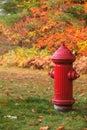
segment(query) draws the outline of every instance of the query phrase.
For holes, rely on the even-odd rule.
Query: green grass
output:
[[[9,15],[4,15],[0,16],[0,22],[1,22],[6,26],[11,26],[16,22],[20,20],[20,15],[18,14],[11,14]]]
[[[50,126],[50,130],[57,130],[59,125],[60,126],[64,126],[65,130],[84,130],[84,128],[87,128],[87,79],[87,75],[82,75],[79,79],[74,82],[74,98],[77,100],[73,107],[74,107],[74,111],[72,111],[65,113],[54,110],[51,100],[53,97],[53,80],[48,76],[48,72],[46,71],[32,70],[28,69],[16,68],[11,68],[1,67],[0,65],[0,130],[39,130],[41,126]],[[16,119],[12,119],[15,115]]]

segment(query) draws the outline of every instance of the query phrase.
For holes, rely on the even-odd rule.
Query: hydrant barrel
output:
[[[72,110],[72,106],[75,102],[74,98],[73,97],[73,80],[79,77],[79,76],[75,70],[73,69],[72,64],[75,60],[75,56],[72,53],[65,45],[66,44],[62,44],[58,50],[54,53],[52,57],[52,61],[55,63],[54,70],[55,71],[51,72],[51,77],[55,78],[54,79],[54,99],[53,97],[52,101],[54,105],[54,108],[61,111],[65,111]]]
[[[54,97],[52,101],[54,102],[52,103],[63,105],[70,105],[74,103],[73,94],[73,85],[71,80],[69,80],[67,75],[69,70],[71,69],[71,65],[66,65],[68,66],[64,65],[59,66],[61,65],[56,65],[54,70],[55,72],[54,78],[55,76],[54,84],[55,88],[54,86]]]

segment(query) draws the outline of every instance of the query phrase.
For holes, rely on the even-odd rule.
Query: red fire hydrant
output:
[[[54,77],[54,98],[52,100],[55,109],[61,111],[67,111],[72,110],[72,106],[75,102],[74,98],[73,97],[73,80],[74,80],[79,77],[79,73],[78,75],[77,72],[73,69],[72,64],[75,60],[75,56],[72,53],[65,45],[66,44],[62,44],[60,48],[54,53],[52,57],[52,61],[55,63],[54,70],[55,71],[50,72],[50,75],[53,79]]]

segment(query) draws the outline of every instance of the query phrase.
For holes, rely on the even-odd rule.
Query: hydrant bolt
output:
[[[49,72],[49,75],[52,77],[50,78],[54,78],[54,71],[50,71],[52,72]]]
[[[80,75],[74,70],[70,71],[68,74],[68,78],[72,80],[74,80],[80,77]]]

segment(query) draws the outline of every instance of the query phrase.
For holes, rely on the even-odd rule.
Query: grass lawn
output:
[[[47,71],[42,71],[26,69],[19,68],[15,68],[11,67],[12,68],[2,67],[0,65],[0,130],[38,130],[42,127],[48,126],[50,130],[59,130],[58,127],[60,126],[64,126],[64,130],[87,130],[87,75],[81,75],[81,77],[74,82],[74,98],[76,99],[76,103],[72,106],[74,107],[74,111],[72,111],[65,113],[54,110],[51,100],[53,97],[53,79],[50,78]],[[43,130],[49,130],[47,129],[40,129]]]

